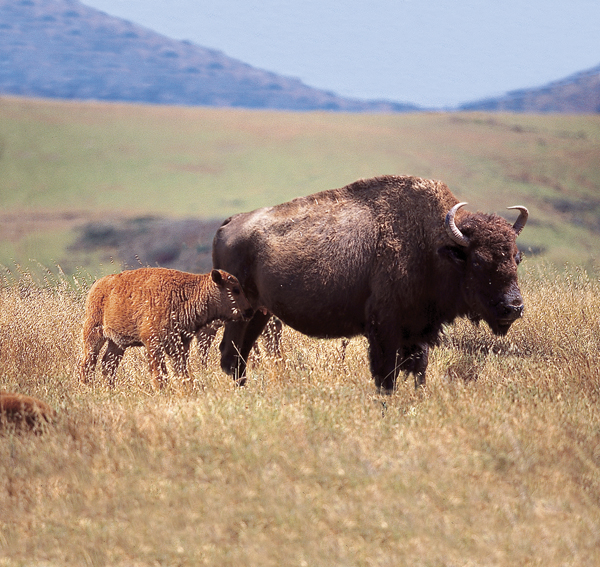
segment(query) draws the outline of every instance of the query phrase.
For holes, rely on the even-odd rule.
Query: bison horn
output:
[[[455,215],[459,208],[467,204],[466,202],[461,202],[452,207],[450,211],[447,214],[445,220],[445,227],[448,234],[453,241],[460,246],[467,247],[469,243],[469,239],[460,231],[456,225],[455,220]]]
[[[520,214],[513,226],[513,230],[514,230],[518,236],[526,224],[528,217],[528,209],[523,206],[512,206],[507,209],[516,209],[520,211]]]

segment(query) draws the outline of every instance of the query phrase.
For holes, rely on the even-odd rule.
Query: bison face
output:
[[[472,251],[465,260],[463,286],[463,292],[470,314],[485,320],[495,334],[502,335],[506,334],[514,321],[522,316],[524,306],[517,280],[517,266],[520,261],[520,255],[515,246],[515,250],[497,251],[494,255],[484,254],[479,250]]]
[[[249,320],[255,312],[242,290],[238,280],[232,275],[221,270],[213,269],[211,272],[211,277],[213,281],[217,285],[220,292],[220,304],[223,312],[221,315],[225,317],[229,320]]]
[[[463,203],[459,203],[448,214],[446,221],[446,229],[456,245],[443,247],[439,252],[452,261],[453,265],[461,274],[459,286],[464,301],[466,314],[475,321],[484,319],[496,335],[505,335],[514,321],[522,316],[524,308],[523,301],[518,285],[517,267],[522,257],[515,242],[527,219],[527,209],[520,207],[521,213],[515,225],[511,225],[503,219],[495,215],[475,214],[465,214],[459,222],[460,229],[454,221],[454,215]]]

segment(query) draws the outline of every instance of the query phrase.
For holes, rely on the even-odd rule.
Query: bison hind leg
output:
[[[123,357],[125,350],[109,339],[107,347],[102,360],[102,369],[103,375],[111,387],[114,387],[117,369]]]
[[[83,351],[80,366],[80,381],[83,383],[87,383],[96,366],[99,353],[106,340],[103,334],[102,327],[98,325],[90,328],[84,328],[83,343],[84,341]]]
[[[167,370],[165,358],[166,353],[164,344],[157,338],[152,339],[145,345],[147,352],[150,371],[155,388],[159,389],[163,389],[167,382]]]
[[[255,342],[262,332],[271,316],[271,313],[264,313],[260,310],[257,311],[249,322],[241,321],[230,322],[226,324],[225,329],[220,347],[221,357],[221,367],[223,371],[232,376],[236,382],[241,386],[245,384],[246,368],[248,356]]]

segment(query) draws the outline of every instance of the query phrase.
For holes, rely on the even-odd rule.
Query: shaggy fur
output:
[[[143,268],[103,277],[91,287],[86,302],[86,314],[83,329],[83,340],[84,346],[80,369],[80,379],[86,383],[95,367],[100,350],[104,343],[108,343],[102,362],[103,374],[113,386],[116,371],[126,349],[131,346],[145,346],[148,356],[150,371],[155,384],[160,388],[165,384],[167,374],[165,355],[171,356],[175,372],[189,385],[188,367],[189,347],[192,340],[205,326],[217,321],[239,320],[251,316],[253,312],[235,277],[221,270],[214,270],[209,274],[194,274],[163,268]]]
[[[17,393],[0,392],[0,428],[4,427],[8,424],[13,424],[17,429],[24,430],[32,430],[38,432],[43,431],[44,427],[51,423],[55,417],[55,412],[47,403],[32,397]]]
[[[400,370],[414,374],[416,383],[424,383],[429,349],[437,341],[442,325],[462,316],[485,320],[496,333],[503,334],[522,311],[522,300],[517,283],[517,264],[520,258],[516,244],[517,229],[496,215],[473,214],[461,209],[455,215],[456,226],[469,238],[469,246],[460,246],[449,236],[445,226],[445,216],[458,201],[443,182],[410,177],[385,176],[356,182],[347,186],[296,199],[284,204],[236,215],[226,220],[217,232],[213,244],[213,265],[237,276],[256,313],[250,322],[227,323],[221,347],[221,367],[243,383],[246,359],[254,341],[272,314],[296,330],[315,337],[350,337],[361,334],[368,338],[371,369],[377,386],[386,391],[393,389]]]

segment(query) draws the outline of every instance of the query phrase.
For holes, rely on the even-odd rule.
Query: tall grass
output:
[[[378,396],[369,375],[365,341],[353,338],[344,355],[339,341],[317,341],[284,329],[283,360],[257,359],[250,365],[247,388],[237,389],[219,369],[216,346],[206,370],[192,357],[195,392],[184,395],[175,384],[162,393],[153,393],[142,349],[127,351],[112,391],[98,375],[91,386],[80,385],[76,378],[84,297],[88,286],[56,277],[37,284],[25,273],[7,277],[0,297],[0,388],[39,396],[59,411],[55,425],[44,436],[0,432],[0,566],[43,565],[178,565],[319,566],[600,565],[600,382],[597,363],[600,352],[600,283],[580,271],[558,273],[527,267],[522,286],[528,311],[504,339],[493,337],[487,328],[461,321],[447,329],[441,344],[432,354],[426,389],[415,391],[411,381],[401,382],[393,396]]]

